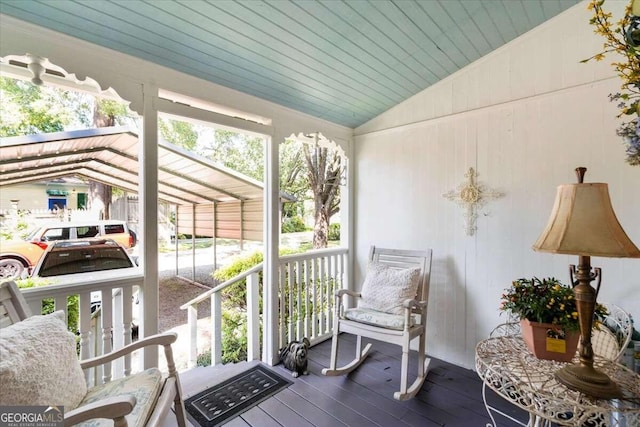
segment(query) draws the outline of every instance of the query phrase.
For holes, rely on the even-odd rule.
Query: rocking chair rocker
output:
[[[385,249],[372,246],[370,252],[368,270],[360,293],[347,290],[336,291],[334,322],[330,367],[323,369],[322,374],[329,376],[334,376],[348,374],[361,364],[367,356],[372,346],[369,342],[362,351],[362,336],[402,346],[400,391],[393,393],[396,400],[406,400],[415,396],[422,386],[428,372],[430,361],[425,355],[427,306],[432,254],[430,249],[424,251]],[[356,335],[356,358],[344,367],[337,367],[339,335],[342,331]],[[419,338],[418,353],[418,369],[417,378],[408,387],[408,371],[410,342],[415,338]],[[343,295],[349,295],[357,299],[357,308],[344,308]]]

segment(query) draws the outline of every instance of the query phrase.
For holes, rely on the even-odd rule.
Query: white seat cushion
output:
[[[164,380],[160,371],[156,368],[151,368],[142,372],[130,376],[117,379],[105,384],[100,385],[89,389],[86,396],[79,405],[80,407],[87,404],[95,402],[108,397],[121,396],[134,396],[136,399],[136,404],[132,412],[126,416],[127,424],[131,427],[144,426],[155,406],[155,402],[161,391]],[[86,427],[113,426],[113,421],[105,419],[97,419],[85,422],[76,425]]]
[[[400,330],[404,330],[405,320],[405,316],[387,313],[375,310],[359,308],[351,308],[345,310],[344,315],[345,319],[353,320],[358,322],[389,329]],[[411,314],[409,327],[416,325],[416,316]]]

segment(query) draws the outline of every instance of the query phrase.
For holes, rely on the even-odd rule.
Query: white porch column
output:
[[[158,90],[156,86],[149,84],[143,84],[143,112],[142,137],[139,146],[139,189],[140,251],[144,278],[141,293],[143,311],[141,325],[139,325],[140,337],[146,337],[158,333],[159,297],[158,252],[157,248],[158,234],[158,129],[158,112],[154,104],[158,94]],[[158,366],[158,352],[156,347],[145,349],[143,361],[145,369]]]
[[[273,137],[266,137],[264,156],[265,160],[264,195],[264,238],[263,311],[263,341],[264,349],[262,357],[263,362],[272,365],[278,362],[278,296],[277,292],[278,284],[279,230],[280,232],[279,213],[280,206],[279,197],[279,143],[284,140],[284,136],[276,132]]]
[[[354,147],[353,138],[347,142],[346,147],[342,144],[345,153],[346,181],[346,185],[341,187],[341,193],[340,210],[341,216],[340,245],[349,249],[347,256],[347,265],[345,266],[344,279],[347,281],[348,289],[354,290],[353,266],[355,261],[354,252],[355,244],[354,233],[355,227],[354,208],[354,188],[355,174],[354,169],[355,161],[353,161],[354,151]]]

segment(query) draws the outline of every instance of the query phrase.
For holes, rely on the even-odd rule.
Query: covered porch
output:
[[[241,416],[236,425],[259,425],[264,419],[277,425],[355,425],[376,422],[380,425],[473,425],[489,423],[482,402],[480,383],[472,371],[476,345],[501,321],[499,305],[502,291],[517,277],[552,276],[567,280],[567,265],[577,260],[572,256],[540,254],[530,250],[551,212],[556,186],[574,181],[575,166],[589,167],[588,181],[608,182],[616,215],[633,242],[640,243],[640,197],[637,190],[640,168],[626,164],[624,149],[615,131],[620,122],[606,95],[619,91],[620,81],[608,64],[579,62],[601,51],[602,43],[588,23],[587,2],[568,1],[555,16],[481,56],[471,42],[484,39],[467,33],[476,24],[452,28],[463,46],[475,51],[474,60],[430,82],[359,120],[347,102],[323,99],[317,109],[302,110],[283,105],[278,84],[270,101],[258,90],[252,95],[206,79],[212,71],[205,62],[200,73],[187,74],[188,68],[169,68],[130,52],[124,53],[63,32],[63,19],[56,30],[36,24],[46,18],[26,10],[1,16],[0,53],[4,67],[16,54],[25,62],[15,71],[30,79],[24,54],[50,59],[43,66],[50,71],[41,76],[46,83],[77,87],[96,93],[113,92],[142,117],[139,178],[143,242],[156,242],[159,151],[157,123],[159,114],[170,114],[263,136],[265,142],[264,217],[263,311],[259,316],[263,333],[261,342],[258,323],[252,323],[250,359],[277,366],[279,345],[310,331],[313,337],[311,376],[299,378],[294,386]],[[393,402],[390,391],[396,388],[399,354],[382,346],[358,371],[346,377],[328,378],[317,375],[328,359],[328,342],[322,342],[330,328],[330,305],[322,317],[294,320],[300,293],[283,298],[288,268],[279,256],[278,144],[292,135],[320,134],[344,151],[348,164],[343,194],[341,251],[338,256],[343,288],[358,290],[367,268],[367,255],[370,245],[434,250],[434,258],[427,330],[427,351],[436,363],[417,399],[407,402]],[[640,265],[637,260],[598,258],[597,263],[606,273],[599,299],[620,305],[640,319]],[[132,282],[94,285],[105,292],[137,285],[142,289],[141,337],[158,331],[158,256],[153,244],[143,244],[143,273]],[[490,203],[458,206],[442,196],[465,186],[470,167],[476,172],[477,183],[505,196]],[[378,77],[361,81],[361,93],[376,93],[379,79],[416,61],[405,50],[394,47],[388,51],[403,51],[403,58],[365,66]],[[102,327],[127,343],[126,317]],[[257,310],[255,271],[246,273],[252,310]],[[519,2],[523,12],[512,15],[526,22],[524,7],[539,7],[541,17],[550,2]],[[198,369],[184,372],[184,387],[196,393]],[[323,78],[304,97],[305,104],[331,83]],[[626,1],[607,1],[618,17],[623,13]],[[144,366],[158,365],[157,353],[145,353]],[[219,302],[220,288],[201,298],[210,298],[214,308]],[[217,360],[219,339],[213,338],[212,359]],[[220,332],[219,318],[213,316],[211,331]],[[191,319],[197,317],[193,303],[188,306]],[[102,331],[93,334],[109,345]],[[340,86],[331,86],[330,93],[341,93]],[[328,407],[341,408],[342,413],[327,411]],[[504,14],[501,23],[515,22]],[[368,410],[381,417],[371,421]],[[88,303],[89,288],[82,291]],[[383,2],[392,9],[397,2]],[[251,87],[263,87],[251,80]]]
[[[329,365],[331,346],[330,340],[313,347],[309,354],[309,374],[293,379],[288,371],[280,364],[272,368],[276,373],[294,381],[290,386],[228,422],[227,426],[235,427],[318,426],[410,426],[431,427],[442,426],[461,427],[487,425],[491,422],[482,399],[482,383],[476,373],[439,359],[432,359],[432,367],[422,391],[412,400],[401,402],[392,398],[399,385],[400,361],[399,347],[372,340],[374,350],[370,356],[370,360],[349,376],[329,377],[322,375],[321,370]],[[248,367],[250,363],[213,368],[198,367],[180,374],[186,398],[198,393],[210,385],[219,383]],[[488,390],[488,404],[522,421],[528,420],[528,414],[511,405]],[[355,350],[355,339],[343,334],[343,363]],[[495,416],[499,426],[509,427],[519,425],[503,417]],[[169,417],[162,427],[176,426],[174,417]],[[415,369],[416,357],[413,353],[411,369]]]

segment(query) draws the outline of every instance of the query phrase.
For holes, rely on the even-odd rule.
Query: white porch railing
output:
[[[279,326],[277,331],[266,331],[277,335],[280,348],[292,340],[300,340],[305,336],[314,344],[331,336],[333,329],[334,291],[346,287],[346,270],[348,249],[344,248],[312,250],[302,254],[287,255],[279,258],[279,281],[278,285],[279,305]],[[198,329],[197,320],[197,308],[199,303],[211,297],[211,364],[216,365],[222,363],[222,302],[221,291],[246,278],[247,334],[247,360],[255,360],[260,358],[260,300],[262,262],[248,270],[204,293],[181,306],[188,311],[189,337],[189,367],[196,366]]]
[[[44,300],[52,299],[56,311],[61,310],[65,312],[65,319],[68,319],[70,297],[78,296],[78,321],[79,355],[80,359],[86,359],[101,355],[123,347],[131,342],[131,326],[134,318],[133,307],[133,300],[134,288],[142,285],[143,276],[130,276],[125,278],[105,279],[95,283],[70,284],[59,284],[21,289],[24,296],[33,314],[41,313]],[[128,355],[121,361],[105,365],[98,371],[92,369],[85,372],[88,385],[96,384],[97,378],[106,383],[113,378],[119,378],[131,372],[131,359]],[[91,312],[91,294],[101,294],[101,306],[95,313]],[[138,307],[138,314],[142,313],[142,307]]]

